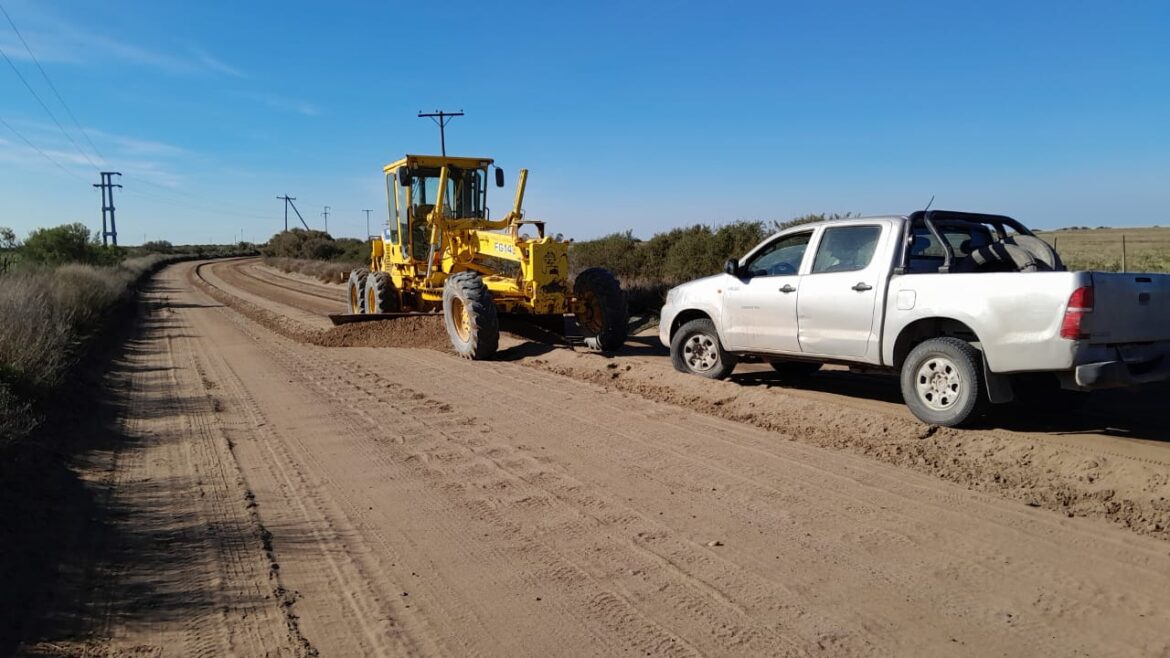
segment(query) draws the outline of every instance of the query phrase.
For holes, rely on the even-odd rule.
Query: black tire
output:
[[[608,270],[601,268],[590,268],[580,273],[574,283],[574,296],[580,301],[584,311],[577,314],[577,322],[584,335],[586,347],[599,351],[615,351],[623,345],[628,335],[628,310],[618,281]]]
[[[397,312],[400,307],[398,294],[389,273],[378,271],[368,276],[365,283],[365,307],[369,313],[388,313]]]
[[[443,299],[444,322],[454,349],[460,357],[475,360],[490,359],[498,350],[499,330],[498,314],[490,293],[477,272],[460,272],[448,277],[444,286]]]
[[[677,330],[671,341],[671,360],[677,371],[713,379],[724,379],[732,373],[737,362],[735,355],[726,352],[721,344],[714,324],[710,319],[702,318],[688,321]]]
[[[913,414],[924,423],[948,427],[960,426],[975,417],[986,401],[982,373],[981,356],[978,350],[965,341],[950,336],[928,340],[916,346],[907,357],[901,368],[901,387],[905,402]]]
[[[771,367],[778,373],[786,378],[796,379],[808,377],[820,370],[822,366],[822,363],[813,362],[781,360],[770,361]]]
[[[369,273],[367,270],[359,269],[355,269],[351,272],[348,284],[349,310],[351,314],[362,314],[366,312],[365,295],[365,286]]]

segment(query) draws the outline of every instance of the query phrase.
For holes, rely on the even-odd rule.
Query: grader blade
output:
[[[398,318],[420,316],[435,316],[440,314],[425,312],[396,312],[392,313],[354,314],[330,314],[328,317],[334,325],[340,325],[353,323],[368,322],[394,319]]]

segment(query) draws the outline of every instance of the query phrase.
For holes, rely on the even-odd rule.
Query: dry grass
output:
[[[1170,228],[1148,228],[1103,228],[1083,230],[1062,230],[1036,233],[1040,237],[1053,244],[1070,270],[1111,271],[1120,271],[1122,263],[1122,240],[1124,235],[1126,256],[1125,269],[1132,272],[1170,272]]]
[[[356,268],[366,268],[367,264],[360,262],[345,262],[289,258],[283,257],[264,257],[264,263],[285,272],[298,273],[313,277],[328,283],[343,283],[348,280],[352,270]]]
[[[68,368],[78,356],[80,345],[100,324],[106,313],[120,301],[130,294],[134,283],[160,263],[173,257],[153,255],[128,260],[118,267],[99,267],[77,264],[67,264],[54,269],[35,269],[21,270],[0,276],[0,424],[0,447],[24,434],[34,423],[31,415],[32,401],[42,397],[58,384]]]

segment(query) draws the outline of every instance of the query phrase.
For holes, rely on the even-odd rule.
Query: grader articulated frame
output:
[[[512,209],[499,220],[491,220],[487,205],[488,174],[494,166],[492,159],[445,156],[409,155],[385,167],[388,219],[381,236],[372,240],[370,268],[353,271],[348,282],[350,314],[331,316],[335,324],[441,312],[456,353],[471,359],[488,359],[498,350],[499,314],[522,316],[546,327],[563,327],[566,314],[574,316],[588,347],[606,351],[618,349],[626,339],[628,317],[620,286],[609,271],[596,267],[580,273],[570,288],[568,277],[568,242],[545,234],[545,222],[525,219],[522,210],[528,170],[521,170]],[[503,187],[503,172],[494,167],[496,187]],[[534,227],[536,238],[520,233],[525,225]]]

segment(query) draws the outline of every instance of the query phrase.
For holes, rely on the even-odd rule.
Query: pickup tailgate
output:
[[[1141,274],[1093,272],[1091,275],[1094,289],[1094,306],[1090,323],[1090,343],[1138,343],[1170,340],[1170,274]]]

